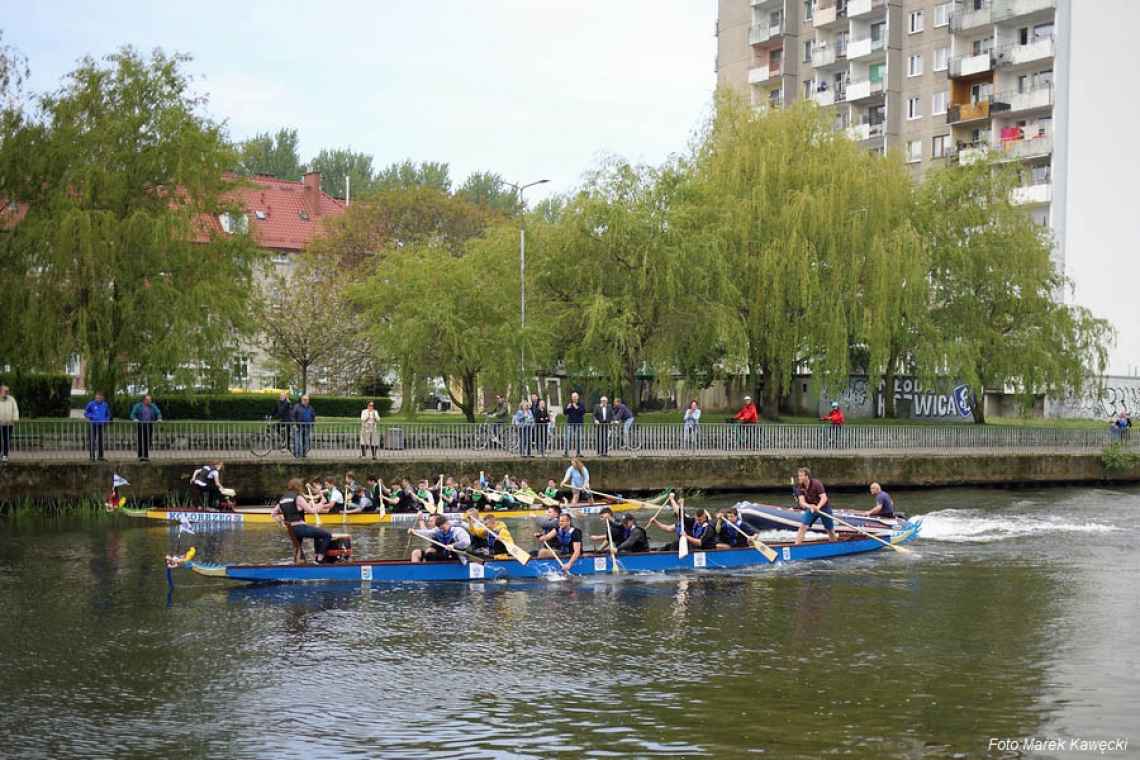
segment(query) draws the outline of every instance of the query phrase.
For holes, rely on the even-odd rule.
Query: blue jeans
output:
[[[293,446],[293,452],[296,457],[301,458],[305,457],[310,447],[311,441],[312,425],[308,423],[302,423],[297,425],[294,437]]]
[[[309,538],[313,539],[315,555],[323,556],[332,538],[332,534],[328,531],[312,525],[304,524],[297,524],[292,526],[293,532],[299,541]]]
[[[564,440],[564,453],[568,454],[572,446],[579,457],[581,454],[582,436],[584,424],[580,423],[570,423],[566,425]]]
[[[806,510],[801,517],[801,523],[809,529],[817,519],[822,521],[823,527],[829,532],[833,531],[834,527],[834,522],[830,516],[831,512],[831,507],[824,507],[818,511]]]

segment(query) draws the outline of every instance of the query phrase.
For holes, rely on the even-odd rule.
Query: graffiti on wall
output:
[[[1048,399],[1046,406],[1046,416],[1050,417],[1075,419],[1104,418],[1115,416],[1122,411],[1133,413],[1140,409],[1140,377],[1114,377],[1110,376],[1103,379],[1103,388],[1089,387],[1081,397],[1071,395],[1061,399]]]
[[[947,393],[925,388],[913,377],[897,377],[895,381],[895,392],[896,408],[900,414],[909,412],[910,418],[919,419],[953,421],[968,421],[972,419],[972,403],[968,386],[959,383]],[[824,390],[819,396],[819,414],[825,414],[832,401],[837,401],[849,417],[883,416],[885,410],[882,381],[875,390],[866,377],[852,376],[840,394],[830,395]]]

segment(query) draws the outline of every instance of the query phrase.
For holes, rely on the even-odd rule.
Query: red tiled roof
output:
[[[343,202],[323,192],[316,192],[319,175],[308,175],[309,187],[304,181],[292,181],[263,176],[246,178],[247,185],[232,192],[229,196],[246,210],[250,233],[261,247],[268,249],[298,251],[305,249],[319,233],[324,219],[342,214],[346,210]],[[210,227],[216,231],[221,231],[220,221],[215,218],[210,220]]]
[[[17,203],[13,209],[11,203],[0,198],[0,230],[14,228],[26,215],[29,208],[27,204],[21,203]]]

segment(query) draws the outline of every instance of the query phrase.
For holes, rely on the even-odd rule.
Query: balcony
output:
[[[875,13],[880,15],[884,13],[887,5],[886,0],[849,0],[847,7],[848,18],[859,18]]]
[[[964,9],[959,11],[957,6],[951,15],[950,22],[950,30],[956,33],[993,24],[992,8],[990,3],[986,2],[981,8],[976,10],[971,6],[960,6]]]
[[[824,107],[833,105],[837,100],[836,91],[832,89],[828,89],[824,90],[818,90],[813,94],[813,99],[819,106]],[[841,101],[843,98],[839,98]]]
[[[1001,145],[1002,159],[1007,160],[1022,160],[1046,157],[1053,152],[1053,141],[1051,135],[1046,134],[1029,139],[1004,140]]]
[[[847,49],[848,60],[855,60],[867,57],[883,51],[885,46],[885,38],[881,38],[874,40],[868,37],[863,39],[853,40],[849,42]]]
[[[836,5],[826,7],[819,7],[815,9],[813,17],[813,26],[817,29],[824,29],[840,25],[846,24],[847,16],[847,9],[845,5],[841,7]]]
[[[993,66],[993,61],[990,50],[976,55],[958,56],[949,61],[949,77],[963,77],[985,72],[991,70]]]
[[[972,145],[960,146],[957,151],[957,160],[960,165],[969,165],[984,159],[989,149],[988,145],[982,144],[970,144]]]
[[[775,7],[782,7],[783,0],[751,0],[751,7],[756,8],[762,8],[770,6]]]
[[[783,32],[783,24],[781,20],[780,24],[754,25],[750,28],[749,41],[750,45],[762,44],[767,42],[773,38],[780,36]]]
[[[865,122],[848,128],[846,134],[850,139],[861,142],[882,137],[884,133],[884,124],[880,122],[873,124]]]
[[[1019,17],[1049,11],[1054,11],[1056,7],[1056,0],[993,0],[993,22],[1000,22],[1008,21]]]
[[[1052,185],[1050,179],[1046,178],[1033,184],[1012,189],[1011,200],[1014,204],[1030,206],[1049,204],[1052,200]]]
[[[767,66],[754,67],[749,70],[748,80],[749,84],[762,84],[767,82],[780,76],[781,68],[778,64],[777,66],[765,65]]]
[[[1032,111],[1050,109],[1054,104],[1055,99],[1054,88],[1050,87],[1042,87],[1022,92],[1013,92],[994,95],[995,112],[999,103],[1005,106],[1003,113],[1005,117]]]
[[[838,65],[846,65],[846,61],[847,47],[838,48],[835,44],[825,44],[822,46],[818,46],[814,49],[812,66],[817,69]]]
[[[1037,62],[1053,57],[1055,48],[1053,36],[1038,39],[1024,45],[1017,45],[1006,47],[996,52],[996,66],[1015,66]]]
[[[846,90],[847,100],[852,102],[882,95],[884,87],[883,80],[873,81],[869,80],[849,81]]]
[[[987,99],[974,103],[967,103],[951,105],[947,112],[947,124],[953,124],[962,123],[979,120],[984,120],[990,118],[990,101]]]

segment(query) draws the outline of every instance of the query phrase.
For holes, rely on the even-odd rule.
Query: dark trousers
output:
[[[540,424],[535,426],[535,442],[538,455],[545,456],[547,446],[548,430],[548,426],[545,424]]]
[[[305,457],[310,447],[311,441],[312,423],[299,423],[294,431],[294,455],[299,458]]]
[[[566,425],[564,444],[564,454],[568,455],[572,447],[575,449],[576,455],[581,456],[583,423],[571,423]]]
[[[608,451],[609,437],[609,429],[610,425],[606,423],[595,424],[596,432],[596,450],[599,455],[607,455]]]
[[[95,461],[97,457],[100,460],[104,459],[104,434],[105,424],[101,424],[91,423],[89,427],[89,439],[88,444],[90,461]]]
[[[332,539],[332,534],[328,531],[322,528],[307,524],[295,524],[292,526],[293,532],[299,541],[309,538],[313,539],[315,554],[323,557]]]
[[[2,425],[0,428],[0,456],[6,457],[9,456],[13,427],[12,425]]]
[[[531,452],[531,444],[533,433],[533,426],[522,425],[518,426],[519,442],[519,452],[520,456],[530,456]]]
[[[151,445],[153,438],[154,426],[154,422],[138,422],[136,432],[136,448],[138,459],[148,459]]]

